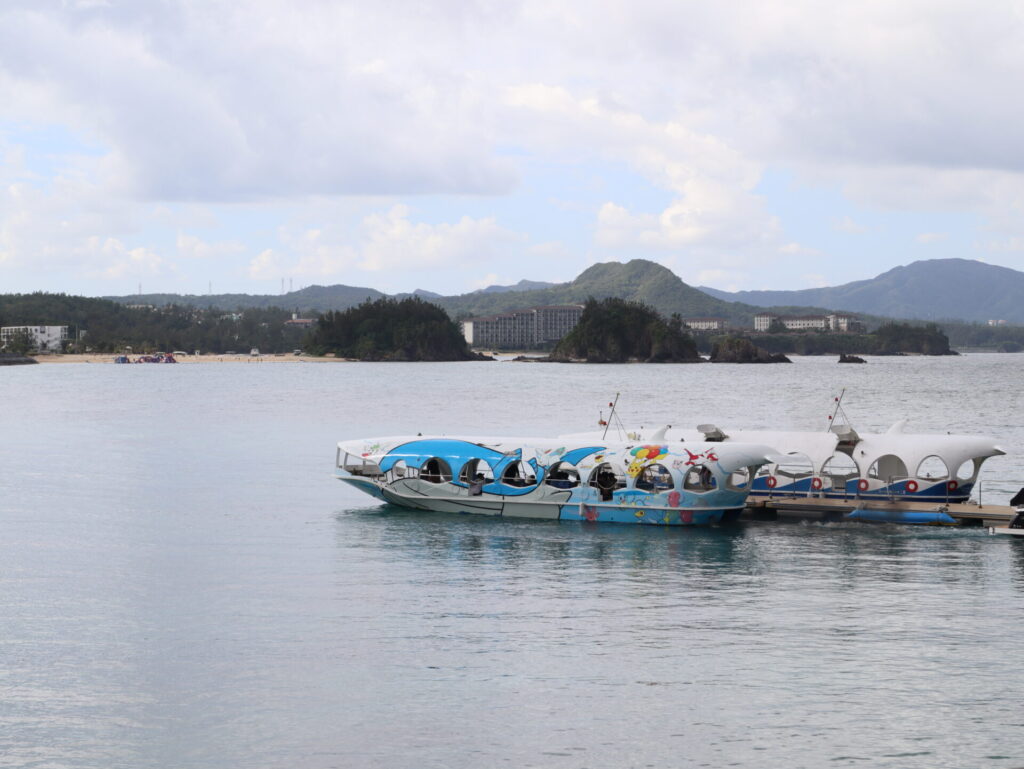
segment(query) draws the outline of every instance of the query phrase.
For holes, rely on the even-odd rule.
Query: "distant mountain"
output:
[[[787,291],[752,291],[728,292],[706,287],[700,289],[711,296],[726,301],[737,301],[760,307],[787,305],[820,306],[838,310],[904,319],[986,321],[990,319],[1001,319],[1013,324],[1024,324],[1024,272],[971,260],[953,258],[919,261],[887,271],[872,279],[857,281],[833,287]]]
[[[643,302],[667,317],[676,312],[685,317],[713,316],[726,318],[736,323],[750,325],[757,308],[717,299],[686,284],[669,269],[650,261],[638,259],[625,263],[612,262],[593,265],[570,282],[527,291],[509,291],[494,293],[476,292],[435,300],[452,315],[488,315],[531,306],[574,303],[583,303],[589,297],[600,299],[610,297]]]
[[[752,326],[753,315],[760,310],[752,305],[718,299],[685,283],[670,270],[654,262],[638,259],[625,263],[612,262],[593,265],[571,282],[560,284],[523,280],[514,286],[492,286],[481,291],[447,297],[419,289],[412,294],[439,305],[452,316],[488,315],[531,306],[585,302],[590,296],[599,299],[612,297],[645,303],[667,317],[676,312],[684,317],[721,317],[738,326]],[[206,295],[145,294],[105,298],[124,304],[140,304],[158,306],[173,304],[234,311],[243,309],[276,307],[305,314],[348,309],[369,300],[373,301],[388,295],[374,289],[337,284],[330,286],[313,285],[290,293],[266,295],[229,294]],[[777,309],[782,313],[821,312],[820,308],[782,307]],[[405,298],[411,294],[399,294],[391,298]]]
[[[401,300],[402,299],[413,297],[417,297],[429,301],[442,297],[442,295],[437,293],[422,289],[417,289],[410,293],[403,293],[395,294],[392,298]]]
[[[491,285],[474,293],[502,293],[516,291],[525,291],[542,289],[552,287],[558,284],[540,281],[534,281],[523,279],[516,284],[511,286]]]
[[[140,294],[103,297],[120,303],[159,306],[174,304],[204,308],[212,307],[230,311],[245,309],[277,307],[302,313],[333,310],[344,310],[369,300],[373,301],[388,296],[373,288],[355,287],[338,284],[330,286],[313,285],[296,291],[280,294],[261,295],[239,294],[193,295],[163,294]],[[440,296],[418,290],[415,294],[428,298]]]

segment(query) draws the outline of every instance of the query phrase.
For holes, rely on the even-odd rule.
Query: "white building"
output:
[[[557,342],[576,326],[583,312],[583,305],[562,305],[558,306],[542,306],[513,311],[492,316],[470,318],[462,321],[462,331],[467,342],[472,346],[478,348],[509,349],[530,349]]]
[[[0,328],[0,347],[5,347],[14,336],[23,332],[27,332],[32,341],[33,348],[40,351],[53,352],[60,352],[62,348],[62,342],[68,339],[68,326],[9,326]]]
[[[862,330],[862,324],[852,315],[834,313],[826,315],[806,316],[782,316],[770,313],[760,313],[754,316],[754,330],[765,332],[776,322],[793,331],[806,330],[850,332]]]
[[[725,329],[725,319],[721,318],[705,317],[687,318],[683,319],[683,324],[692,330],[699,331],[719,331]]]

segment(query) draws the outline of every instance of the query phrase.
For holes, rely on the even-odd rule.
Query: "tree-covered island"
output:
[[[556,361],[584,361],[592,363],[620,363],[634,361],[668,363],[701,361],[695,342],[684,330],[681,318],[676,314],[667,322],[654,310],[643,304],[616,298],[595,299],[591,298],[586,301],[579,324],[556,345],[549,359]]]
[[[384,299],[365,303],[343,311],[329,312],[321,316],[307,346],[307,350],[318,355],[333,354],[338,357],[366,361],[457,361],[487,359],[470,350],[458,327],[441,308],[413,296],[402,300]]]

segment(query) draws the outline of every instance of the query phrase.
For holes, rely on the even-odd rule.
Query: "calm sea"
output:
[[[568,366],[518,363],[396,364],[233,363],[167,366],[48,365],[0,368],[0,767],[311,767],[1024,767],[1024,543],[969,530],[853,524],[759,523],[700,530],[524,522],[415,513],[382,506],[331,479],[335,442],[344,438],[418,432],[543,435],[591,429],[616,392],[629,423],[824,429],[834,395],[845,386],[847,411],[860,431],[883,429],[904,416],[916,430],[994,434],[1010,455],[989,461],[983,474],[984,501],[1003,502],[1024,482],[1024,430],[1019,419],[1024,356],[975,355],[947,359],[871,358],[866,366],[838,366],[833,359],[797,359],[793,366]]]

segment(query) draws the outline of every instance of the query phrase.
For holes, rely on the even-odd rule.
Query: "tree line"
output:
[[[306,330],[286,324],[292,313],[280,308],[256,308],[230,312],[219,309],[168,305],[160,307],[131,307],[109,300],[60,294],[38,292],[29,294],[0,294],[0,326],[49,325],[69,326],[69,336],[65,351],[120,352],[130,346],[135,353],[180,350],[219,354],[231,351],[247,352],[254,347],[265,353],[285,352],[304,347]]]

